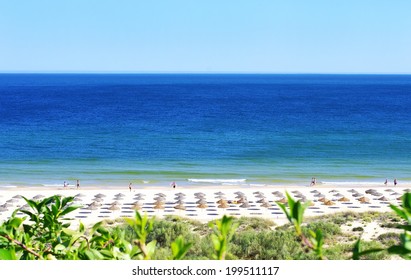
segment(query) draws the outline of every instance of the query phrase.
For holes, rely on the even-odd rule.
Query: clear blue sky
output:
[[[220,72],[285,73],[411,73],[411,0],[342,0],[247,0],[143,0],[0,0],[0,72]]]

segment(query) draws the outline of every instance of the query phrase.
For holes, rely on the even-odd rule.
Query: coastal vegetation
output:
[[[21,260],[53,259],[72,260],[104,260],[150,259],[157,260],[166,259],[173,260],[184,259],[195,260],[204,259],[293,260],[334,259],[338,260],[351,259],[372,259],[377,260],[397,258],[409,259],[411,255],[411,194],[407,193],[403,196],[401,206],[391,206],[393,213],[368,212],[364,213],[347,212],[304,219],[304,211],[307,205],[288,197],[287,204],[280,204],[290,223],[278,227],[272,220],[243,217],[239,219],[225,216],[209,223],[205,223],[176,216],[168,216],[162,219],[150,218],[137,212],[133,218],[102,221],[92,226],[79,225],[78,229],[73,229],[65,216],[79,207],[72,205],[73,198],[54,196],[38,201],[25,199],[31,210],[16,210],[9,219],[0,225],[0,259]],[[372,222],[376,222],[382,227],[394,230],[381,234],[366,241],[361,238],[364,228]],[[350,232],[341,228],[345,227],[351,228]]]

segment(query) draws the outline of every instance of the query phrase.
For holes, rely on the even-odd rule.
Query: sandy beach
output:
[[[404,192],[409,191],[408,187],[391,187],[387,186],[361,187],[350,188],[337,186],[331,187],[316,186],[312,187],[236,187],[218,187],[212,186],[202,187],[174,188],[160,187],[140,188],[110,188],[100,189],[91,187],[78,189],[66,188],[47,189],[43,188],[23,188],[3,189],[0,193],[0,220],[2,221],[8,218],[16,208],[27,207],[23,198],[38,199],[54,195],[71,196],[75,197],[73,204],[83,206],[67,216],[74,219],[71,226],[76,226],[80,220],[83,224],[92,224],[105,219],[115,220],[119,218],[133,216],[135,209],[149,216],[162,217],[166,215],[176,215],[205,222],[227,215],[238,217],[245,216],[271,219],[277,224],[283,224],[287,222],[286,217],[276,203],[278,201],[285,202],[284,198],[286,191],[295,198],[304,201],[310,201],[310,205],[306,211],[305,217],[348,211],[362,212],[367,211],[391,211],[389,204],[399,204],[399,199]]]

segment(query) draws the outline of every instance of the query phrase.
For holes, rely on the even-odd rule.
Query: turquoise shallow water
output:
[[[325,183],[371,183],[396,178],[400,181],[411,181],[409,153],[411,146],[411,76],[369,75],[57,75],[10,75],[2,74],[0,80],[0,186],[60,186],[64,180],[74,184],[76,179],[80,179],[83,185],[127,186],[130,181],[138,185],[166,185],[175,180],[180,185],[207,185],[254,184],[259,185],[308,184],[312,176]]]

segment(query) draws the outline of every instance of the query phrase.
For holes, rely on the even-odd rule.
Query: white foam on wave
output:
[[[246,179],[188,179],[189,182],[198,183],[204,183],[221,184],[235,184],[242,183],[246,182]]]
[[[319,183],[325,185],[339,185],[343,186],[345,185],[349,186],[358,185],[367,185],[371,186],[380,185],[384,185],[384,182],[380,182],[362,181],[364,182],[358,181],[323,181]]]
[[[0,186],[0,188],[16,188],[19,186],[11,185],[6,185],[4,186]]]
[[[44,184],[41,186],[48,187],[61,187],[65,186],[61,183],[59,184]]]

